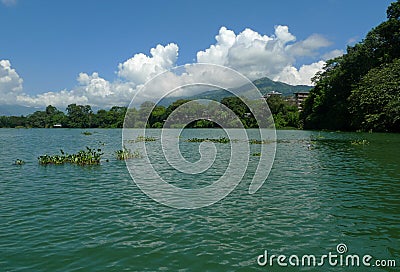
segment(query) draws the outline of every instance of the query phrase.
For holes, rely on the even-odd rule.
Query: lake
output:
[[[268,179],[254,195],[247,192],[258,161],[258,156],[251,156],[244,178],[229,195],[215,204],[198,209],[174,209],[156,202],[143,193],[133,181],[124,162],[115,159],[114,152],[122,147],[122,131],[118,129],[90,129],[91,135],[84,135],[82,129],[0,129],[0,271],[311,271],[310,267],[280,267],[275,259],[274,265],[258,266],[257,257],[264,253],[287,256],[312,254],[321,256],[330,252],[337,254],[337,244],[346,244],[348,254],[371,255],[374,260],[396,260],[397,269],[400,265],[400,138],[398,134],[323,132],[282,130],[277,132],[276,157]],[[226,156],[232,145],[215,143],[218,154],[210,170],[195,177],[175,171],[161,159],[153,162],[155,168],[175,185],[190,188],[200,188],[210,185],[227,165]],[[36,157],[46,154],[59,154],[60,149],[72,153],[87,147],[100,147],[104,153],[101,165],[86,167],[71,165],[39,165]],[[198,143],[185,143],[184,139],[198,137],[219,138],[222,132],[216,129],[184,130],[181,141],[181,149],[184,157],[191,161],[199,160]],[[394,271],[393,268],[364,267],[350,267],[348,271]],[[160,154],[156,141],[145,143],[153,153]],[[343,267],[334,267],[326,263],[322,271],[344,271]],[[16,159],[25,160],[25,165],[12,165]],[[260,145],[250,145],[251,152],[256,153]],[[160,130],[150,130],[150,134],[158,138]],[[132,159],[131,163],[143,164],[143,159]]]

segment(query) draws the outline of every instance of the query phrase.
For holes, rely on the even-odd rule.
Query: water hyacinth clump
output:
[[[365,139],[359,139],[351,141],[351,145],[364,145],[362,146],[367,145],[370,143]]]
[[[58,165],[63,164],[67,162],[68,162],[66,157],[62,155],[48,155],[46,154],[38,157],[39,163],[39,164],[44,165],[53,164]]]
[[[129,149],[127,149],[124,145],[123,149],[119,150],[118,149],[115,153],[117,159],[120,160],[125,160],[135,158],[142,158],[142,156],[138,150],[136,150],[133,152]]]
[[[101,157],[103,154],[100,149],[92,149],[86,146],[86,150],[81,150],[75,154],[70,154],[64,153],[64,151],[60,149],[61,155],[43,155],[38,157],[39,164],[44,165],[54,164],[55,165],[59,165],[67,163],[79,165],[96,165],[100,164]]]
[[[250,139],[249,142],[249,144],[268,144],[274,142],[271,140],[262,140],[254,139]]]
[[[16,161],[15,159],[14,165],[22,165],[26,163],[22,160],[21,159],[17,159]]]
[[[130,143],[147,142],[153,142],[157,140],[157,138],[149,136],[145,136],[139,135],[136,139],[132,140],[131,140],[126,141]]]
[[[186,142],[193,142],[197,143],[204,142],[223,143],[224,144],[232,142],[231,141],[229,138],[225,137],[221,137],[216,139],[214,138],[191,138],[186,140]]]

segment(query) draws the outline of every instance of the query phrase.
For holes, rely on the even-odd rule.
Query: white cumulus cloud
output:
[[[18,74],[15,69],[12,68],[9,60],[0,60],[0,104],[6,104],[13,103],[15,99],[16,95],[22,93],[23,87],[23,80]]]
[[[77,79],[78,85],[71,90],[64,90],[56,92],[48,92],[34,96],[23,94],[17,96],[17,100],[20,104],[32,106],[40,106],[51,105],[59,107],[65,107],[70,104],[74,103],[81,104],[89,104],[93,106],[104,107],[111,107],[115,105],[127,105],[133,96],[135,88],[131,83],[117,81],[115,82],[110,82],[99,76],[98,73],[95,72],[90,75],[85,73],[80,73]]]
[[[158,45],[150,50],[151,56],[147,56],[142,53],[136,54],[131,58],[127,60],[123,63],[120,63],[118,67],[118,75],[122,78],[132,82],[136,84],[142,84],[158,74],[173,67],[175,64],[178,57],[178,51],[179,49],[177,45],[173,43],[171,43],[165,46]]]
[[[321,61],[307,65],[303,65],[298,69],[292,66],[288,66],[283,69],[277,76],[273,78],[273,80],[282,82],[294,85],[312,85],[312,81],[311,80],[315,75],[317,72],[321,71],[325,64],[325,61]]]
[[[151,57],[141,53],[137,54],[123,63],[119,64],[117,74],[119,77],[116,81],[110,82],[103,78],[96,72],[89,74],[83,72],[78,75],[77,80],[77,86],[70,90],[64,90],[56,92],[48,92],[34,96],[30,96],[22,93],[16,97],[16,101],[20,104],[32,106],[44,106],[49,104],[60,107],[65,107],[69,104],[73,103],[82,104],[88,104],[101,107],[110,107],[116,105],[128,105],[138,87],[150,79],[158,74],[171,68],[175,65],[178,55],[178,46],[172,43],[165,46],[158,45],[150,50]]]
[[[197,52],[197,61],[225,65],[237,70],[247,76],[252,80],[263,77],[268,77],[272,79],[285,79],[285,82],[292,84],[311,84],[310,77],[310,72],[315,71],[315,67],[321,67],[319,62],[301,67],[300,69],[295,68],[296,58],[314,56],[318,55],[318,50],[331,44],[328,40],[321,36],[316,34],[312,35],[306,39],[296,42],[296,37],[289,32],[289,28],[286,26],[276,25],[274,35],[269,36],[260,34],[250,29],[246,29],[237,35],[231,30],[229,30],[225,27],[220,28],[219,33],[216,37],[216,43],[203,51]]]
[[[138,53],[118,65],[116,69],[117,79],[110,81],[102,77],[96,72],[90,74],[83,72],[77,76],[77,85],[70,89],[48,92],[36,95],[29,95],[23,92],[22,80],[8,60],[0,60],[0,86],[1,102],[32,106],[45,106],[50,104],[62,108],[72,103],[85,104],[101,107],[110,107],[114,105],[127,105],[136,93],[140,93],[141,97],[135,97],[137,101],[151,100],[158,96],[171,86],[185,85],[198,77],[200,83],[206,80],[215,85],[228,85],[234,87],[236,83],[219,72],[221,70],[212,71],[203,67],[187,65],[182,67],[180,73],[176,74],[170,73],[165,76],[165,82],[159,83],[153,88],[146,88],[147,93],[139,92],[143,85],[155,76],[177,66],[179,47],[174,42],[166,45],[160,44],[151,49],[149,54]],[[223,26],[215,37],[216,42],[207,48],[197,52],[197,63],[208,63],[226,66],[243,74],[252,80],[265,77],[295,85],[312,85],[311,78],[325,66],[325,60],[343,54],[342,50],[333,50],[321,56],[320,50],[332,44],[321,35],[314,34],[303,40],[297,40],[287,26],[277,25],[273,35],[261,34],[248,28],[237,34]],[[315,62],[296,67],[297,60],[306,57],[315,58]],[[187,95],[188,90],[180,89],[170,95]]]

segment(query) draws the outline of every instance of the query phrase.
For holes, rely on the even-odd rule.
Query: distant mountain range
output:
[[[277,81],[274,81],[268,78],[265,77],[260,79],[253,81],[253,83],[260,91],[264,96],[267,93],[272,91],[276,91],[281,93],[285,96],[290,96],[297,92],[304,92],[309,91],[312,87],[313,86],[301,85],[292,85]]]
[[[290,96],[297,92],[309,91],[313,87],[304,85],[298,85],[294,86],[282,82],[274,81],[265,77],[252,82],[258,88],[262,95],[266,94],[273,91],[282,93],[285,96]],[[220,101],[226,97],[233,96],[230,92],[223,90],[211,90],[195,95],[191,96],[175,97],[168,97],[163,99],[159,104],[165,106],[167,106],[179,99],[187,99],[191,100],[200,99],[207,99],[211,100]],[[45,109],[45,107],[41,108],[30,107],[14,105],[0,105],[0,116],[12,116],[28,115],[36,111]],[[234,90],[236,94],[246,96],[246,92],[250,90],[249,86],[241,86]],[[97,107],[92,107],[93,111],[96,111]]]
[[[0,105],[0,116],[19,116],[23,115],[25,116],[30,114],[36,111],[45,109],[44,107],[42,108],[31,107],[15,105]]]
[[[310,90],[313,86],[301,85],[292,85],[277,81],[274,81],[266,77],[253,81],[253,83],[258,89],[263,96],[268,93],[273,91],[277,92],[282,93],[283,96],[291,96],[297,92],[306,92]],[[167,106],[179,99],[186,99],[190,100],[201,99],[207,99],[216,101],[220,101],[226,97],[232,96],[232,93],[225,90],[212,90],[208,91],[195,95],[191,96],[175,97],[168,97],[163,99],[159,104],[165,106]],[[241,96],[246,96],[251,89],[251,86],[242,86],[236,89],[235,88],[235,93]]]

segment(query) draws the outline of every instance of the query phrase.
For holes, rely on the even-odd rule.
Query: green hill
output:
[[[301,85],[296,86],[288,84],[282,82],[274,81],[266,77],[258,79],[252,82],[258,88],[262,95],[266,94],[273,91],[282,93],[285,96],[290,96],[297,92],[309,91],[312,87],[311,86]],[[197,95],[181,97],[168,97],[162,100],[159,104],[164,106],[168,106],[173,102],[180,99],[186,99],[190,100],[201,99],[206,99],[218,101],[221,101],[223,98],[233,96],[233,94],[227,91],[223,90],[210,90]],[[247,97],[247,95],[251,89],[249,85],[245,85],[237,88],[233,91],[240,96],[242,95]]]

